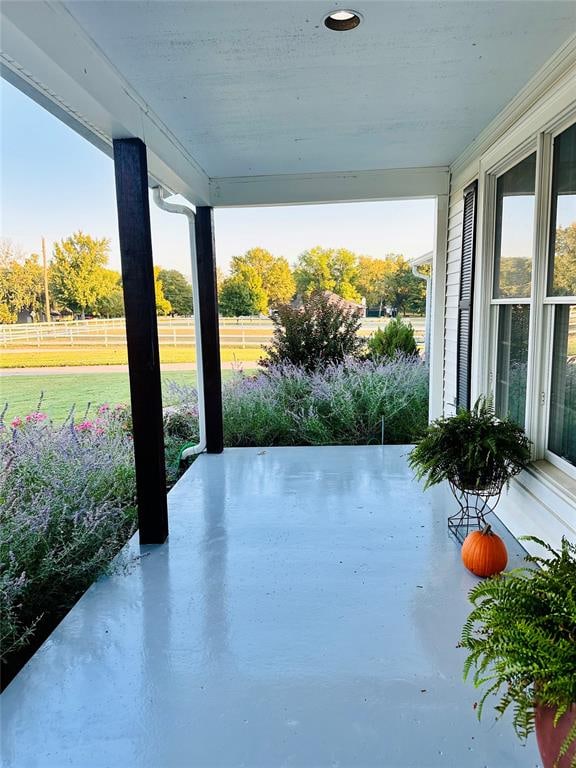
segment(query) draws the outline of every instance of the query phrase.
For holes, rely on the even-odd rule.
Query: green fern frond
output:
[[[460,409],[455,416],[438,419],[429,425],[422,439],[409,454],[409,463],[418,479],[423,479],[426,488],[446,480],[453,482],[459,487],[469,490],[480,489],[506,483],[515,475],[528,465],[531,459],[530,442],[521,428],[509,419],[500,420],[494,414],[491,401],[487,398],[480,398],[471,410]]]
[[[558,757],[559,759],[565,756],[568,752],[571,746],[576,740],[576,720],[572,725],[569,731],[560,748]],[[571,768],[576,768],[576,753],[571,763]]]
[[[512,705],[514,729],[522,740],[534,730],[534,708],[537,703],[554,708],[556,723],[576,700],[576,545],[563,538],[559,552],[539,539],[531,537],[531,541],[543,548],[543,554],[526,557],[529,567],[522,567],[479,583],[468,593],[472,609],[463,627],[459,645],[468,651],[463,670],[464,677],[484,691],[477,711],[480,717],[488,696],[497,694],[496,710],[499,717]],[[576,729],[572,729],[567,740],[564,755],[576,740]]]

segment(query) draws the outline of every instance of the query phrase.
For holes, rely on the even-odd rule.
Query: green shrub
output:
[[[164,412],[164,442],[167,485],[168,490],[174,485],[185,468],[190,466],[192,459],[188,459],[184,462],[181,461],[181,453],[183,448],[197,443],[199,439],[199,431],[197,397],[197,391],[190,387],[183,387],[173,382],[168,382],[168,390],[172,392],[172,398],[180,404],[176,407],[171,407]]]
[[[357,335],[361,325],[360,312],[340,302],[333,300],[323,292],[318,292],[305,299],[302,308],[295,308],[289,305],[283,305],[278,308],[273,317],[274,329],[272,343],[264,349],[268,356],[260,361],[260,365],[268,367],[278,364],[290,363],[311,372],[328,364],[341,362],[347,357],[359,355],[364,345],[364,340]]]
[[[414,331],[411,324],[403,322],[399,317],[392,320],[386,325],[384,329],[378,328],[376,332],[370,337],[367,343],[368,349],[368,355],[371,359],[388,358],[392,358],[398,354],[409,355],[418,355],[418,348],[414,335]]]

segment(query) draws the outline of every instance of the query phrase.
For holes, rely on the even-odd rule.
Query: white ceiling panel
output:
[[[76,0],[65,5],[87,34],[209,177],[312,173],[317,172],[445,166],[452,162],[576,29],[576,2],[505,0],[494,2],[390,2],[383,0],[353,3],[365,20],[356,30],[335,33],[323,27],[323,16],[340,4],[319,1],[257,2],[194,1]]]

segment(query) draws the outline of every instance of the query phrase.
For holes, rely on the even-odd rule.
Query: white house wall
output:
[[[464,152],[451,167],[450,195],[446,271],[444,353],[444,413],[453,413],[456,390],[457,315],[459,295],[462,223],[463,217],[463,191],[475,179],[479,180],[474,312],[474,320],[478,328],[480,304],[484,300],[482,279],[484,238],[482,233],[484,182],[483,175],[503,154],[511,153],[525,142],[547,128],[552,121],[576,106],[576,36],[547,63],[542,70],[514,100],[515,119],[508,106]],[[483,390],[480,380],[485,362],[478,353],[484,340],[475,335],[475,345],[472,370],[472,396]]]
[[[449,203],[444,314],[443,411],[446,416],[454,413],[456,396],[458,317],[463,214],[463,191],[473,180],[478,179],[477,217],[471,391],[473,401],[487,386],[489,335],[489,306],[490,287],[487,283],[486,261],[491,258],[491,230],[484,222],[490,212],[485,202],[489,197],[487,172],[492,172],[502,160],[537,139],[539,133],[547,130],[560,119],[576,112],[576,38],[564,46],[506,109],[452,165]],[[576,493],[570,481],[558,482],[557,472],[553,483],[548,476],[545,462],[538,462],[533,471],[523,473],[500,504],[499,515],[515,535],[535,534],[557,544],[563,534],[576,539]]]

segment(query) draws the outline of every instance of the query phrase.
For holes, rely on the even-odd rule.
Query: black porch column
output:
[[[161,385],[150,222],[146,145],[139,139],[119,139],[113,141],[118,216],[130,383],[137,492],[140,544],[158,544],[164,542],[168,534],[168,527]]]
[[[202,353],[205,405],[207,448],[207,453],[221,453],[223,449],[223,431],[221,373],[215,252],[213,221],[213,208],[204,206],[197,206],[195,223],[202,344]]]

